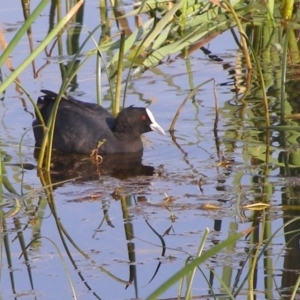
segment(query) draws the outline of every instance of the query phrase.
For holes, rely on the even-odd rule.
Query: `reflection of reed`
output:
[[[86,259],[90,259],[88,254],[85,253],[77,244],[69,234],[66,229],[63,223],[58,215],[56,208],[55,198],[53,192],[53,187],[51,178],[49,172],[45,172],[39,171],[39,175],[42,183],[45,188],[46,199],[55,222],[57,228],[57,232],[59,236],[70,262],[75,270],[79,270],[77,263],[73,256],[75,254],[69,249],[68,242]],[[93,291],[93,290],[89,285],[87,281],[81,271],[78,271],[77,274],[87,289]],[[70,285],[74,294],[76,299],[76,293],[74,288],[73,283],[65,266],[65,271],[69,280]],[[94,292],[93,293],[97,300],[101,298]],[[64,262],[61,263],[64,265]]]
[[[282,299],[293,299],[294,293],[298,285],[300,265],[299,255],[300,247],[300,240],[299,238],[300,234],[299,230],[300,226],[299,209],[293,210],[284,210],[283,214],[283,218],[285,238],[286,245],[284,251],[284,262],[282,268],[282,279],[280,289],[282,291],[281,295]],[[291,200],[285,197],[283,199],[283,204],[290,204]],[[294,193],[299,194],[299,186],[292,189]],[[295,205],[299,208],[299,202]],[[294,219],[291,223],[290,221]]]

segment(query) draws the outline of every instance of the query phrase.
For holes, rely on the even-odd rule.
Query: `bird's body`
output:
[[[165,135],[163,130],[156,122],[150,110],[146,108],[130,107],[123,109],[115,119],[105,108],[96,104],[88,103],[77,100],[70,97],[66,98],[62,98],[57,111],[53,141],[53,148],[60,151],[70,153],[90,154],[95,148],[96,150],[99,143],[103,143],[99,148],[98,152],[101,154],[126,153],[138,152],[143,150],[143,146],[140,135],[153,130]],[[39,97],[37,104],[46,125],[58,94],[52,92],[43,90],[44,96]],[[33,127],[36,143],[36,147],[40,147],[42,142],[44,133],[42,128],[38,119],[33,122]]]

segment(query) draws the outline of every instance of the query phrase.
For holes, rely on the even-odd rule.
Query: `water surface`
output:
[[[259,150],[259,133],[250,132],[246,127],[252,125],[251,109],[242,119],[237,95],[231,85],[233,79],[229,71],[235,68],[240,53],[230,34],[226,32],[208,45],[210,51],[223,58],[223,62],[212,61],[200,51],[193,53],[189,60],[192,73],[187,75],[187,61],[175,57],[172,61],[147,71],[131,81],[127,92],[126,105],[146,106],[150,102],[150,108],[159,123],[167,132],[166,137],[151,132],[143,137],[144,149],[142,165],[151,168],[153,175],[147,177],[144,173],[120,175],[112,172],[100,172],[91,164],[88,169],[78,169],[77,164],[60,174],[52,173],[54,181],[80,176],[81,177],[54,187],[53,197],[59,220],[74,243],[89,257],[85,257],[66,239],[69,251],[76,265],[72,264],[63,245],[55,219],[46,203],[46,196],[41,190],[41,181],[36,169],[22,171],[16,164],[21,162],[36,165],[34,154],[34,141],[31,125],[33,118],[33,109],[27,98],[12,85],[7,90],[0,102],[0,134],[3,159],[6,163],[7,177],[18,195],[30,194],[26,199],[28,208],[12,218],[5,218],[6,227],[4,234],[10,247],[12,264],[7,263],[5,251],[2,257],[1,292],[2,298],[43,299],[73,299],[60,254],[65,263],[79,299],[143,299],[169,277],[182,267],[189,255],[195,255],[205,228],[210,229],[206,250],[220,242],[233,232],[243,230],[253,225],[251,219],[255,214],[237,212],[239,202],[251,203],[264,195],[262,167],[255,165],[252,149]],[[251,240],[245,239],[238,242],[234,249],[227,249],[203,266],[202,270],[211,283],[216,292],[222,292],[220,283],[214,276],[211,269],[220,276],[229,268],[233,281],[241,265],[245,261]],[[56,57],[39,74],[38,78],[33,78],[32,69],[28,68],[19,78],[22,85],[35,98],[39,97],[41,89],[58,90],[61,83],[58,61]],[[276,209],[282,202],[283,191],[290,183],[279,176],[279,168],[274,166],[268,177],[269,199],[273,206],[267,213],[271,233],[282,225],[283,211]],[[74,93],[79,100],[95,102],[95,61],[91,60],[78,74],[78,86]],[[23,20],[22,11],[9,1],[5,9],[0,9],[1,27],[8,42],[12,38]],[[213,81],[206,85],[185,106],[178,119],[173,137],[168,130],[178,108],[192,87],[211,78],[215,79],[219,110],[219,120],[215,134],[214,127],[216,114]],[[272,253],[266,256],[281,270],[283,262],[281,250],[285,241],[283,236],[273,239]],[[92,29],[99,20],[97,2],[91,1],[85,7],[85,25]],[[48,25],[48,16],[45,12],[33,26],[35,44],[46,35]],[[28,54],[28,41],[25,37],[16,48],[11,58],[13,65],[17,66]],[[208,294],[207,285],[202,276],[197,272],[193,292],[195,296]],[[264,292],[265,266],[261,260],[258,265],[257,291]],[[21,253],[20,240],[26,245],[36,236],[42,237],[29,246],[29,264],[25,263]],[[104,107],[109,107],[107,79],[103,76]],[[281,271],[271,276],[274,284],[281,287]],[[167,248],[163,257],[161,241],[155,231],[164,237]],[[41,55],[35,62],[38,68],[46,62],[46,55]],[[162,296],[175,297],[177,290],[176,285]],[[205,209],[204,204],[220,205],[220,209]],[[283,150],[274,145],[274,158]],[[223,156],[230,163],[218,164]],[[9,70],[3,67],[2,74],[9,75]],[[127,288],[128,280],[133,282]],[[19,146],[22,138],[21,153]],[[61,251],[59,256],[56,245]]]

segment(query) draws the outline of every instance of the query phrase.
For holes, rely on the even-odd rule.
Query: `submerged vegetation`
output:
[[[52,142],[58,105],[64,94],[72,94],[78,88],[77,75],[89,60],[95,60],[97,102],[101,104],[103,95],[101,80],[106,75],[110,88],[111,109],[115,115],[124,104],[128,83],[157,65],[170,63],[177,59],[189,60],[195,51],[203,51],[211,61],[222,61],[222,54],[212,52],[205,46],[228,30],[239,49],[237,56],[232,88],[236,94],[235,111],[228,109],[229,117],[240,119],[241,131],[225,131],[225,138],[229,141],[247,141],[248,157],[244,160],[252,160],[252,166],[257,168],[257,196],[253,196],[253,204],[244,205],[243,199],[247,197],[240,185],[239,172],[235,179],[237,215],[241,221],[248,218],[254,225],[240,233],[233,229],[228,238],[202,253],[206,241],[205,234],[199,245],[199,252],[192,255],[187,252],[186,266],[165,280],[165,282],[146,299],[157,299],[174,284],[178,284],[178,298],[192,299],[192,289],[195,272],[202,274],[207,283],[208,294],[213,298],[224,297],[235,300],[246,291],[250,300],[256,297],[256,276],[258,265],[262,264],[269,280],[274,274],[274,262],[269,247],[275,238],[283,232],[286,242],[280,252],[287,251],[286,262],[290,265],[299,237],[299,218],[295,212],[299,209],[299,197],[295,205],[297,186],[293,181],[288,185],[282,205],[287,213],[282,226],[273,232],[268,214],[272,186],[269,181],[270,173],[277,167],[280,176],[288,177],[298,175],[300,170],[299,129],[299,94],[292,98],[290,90],[298,80],[300,58],[298,37],[299,19],[298,5],[291,1],[273,2],[226,0],[218,1],[185,0],[173,1],[147,0],[135,4],[131,11],[124,10],[120,4],[100,1],[100,18],[95,28],[87,28],[85,24],[85,0],[73,1],[41,0],[32,11],[28,1],[23,1],[24,22],[12,39],[6,43],[5,31],[0,31],[3,51],[0,57],[0,65],[3,75],[5,67],[10,71],[8,76],[1,76],[0,92],[2,96],[1,101],[7,101],[5,91],[13,86],[24,93],[38,114],[34,98],[19,78],[28,66],[32,65],[33,77],[37,77],[54,58],[58,63],[62,84],[49,122],[43,125],[45,132],[43,144],[38,154],[37,171],[43,187],[38,189],[18,194],[6,175],[7,164],[0,140],[0,218],[2,226],[1,251],[4,247],[9,267],[13,268],[13,258],[10,252],[10,242],[6,233],[6,219],[14,218],[21,254],[28,268],[28,276],[33,290],[32,274],[28,249],[42,238],[40,234],[41,221],[46,207],[48,205],[62,242],[61,247],[53,243],[69,282],[74,299],[78,298],[74,284],[65,264],[66,256],[75,270],[79,268],[69,244],[94,267],[114,278],[113,274],[102,267],[98,267],[94,260],[76,244],[58,215],[53,192],[56,185],[52,182],[50,171],[53,163]],[[218,279],[222,288],[222,293],[215,293],[209,278],[205,277],[202,267],[210,258],[222,254],[223,250],[234,251],[235,243],[245,235],[249,241],[245,249],[246,255],[233,283],[231,274]],[[35,46],[31,28],[43,12],[49,10],[49,33]],[[223,157],[220,148],[218,134],[218,120],[228,116],[220,114],[216,95],[214,131],[219,165],[229,170],[233,162]],[[11,55],[24,36],[28,37],[29,54],[16,69],[12,67]],[[112,196],[121,201],[127,239],[135,236],[129,225],[130,219],[126,206],[126,193],[115,191]],[[178,145],[174,133],[176,122],[184,106],[204,84],[199,82],[197,86],[191,85],[187,96],[174,117],[170,129],[173,142]],[[35,234],[29,243],[24,237],[19,217],[23,213],[31,216]],[[285,286],[289,289],[287,299],[295,299],[299,288],[298,270],[290,276],[292,284]],[[129,281],[121,281],[126,287],[135,281],[134,251],[128,242],[128,260],[131,264]],[[45,65],[36,70],[35,60],[41,55],[47,59]],[[159,234],[149,225],[152,231],[159,237],[163,254],[166,247],[163,235]],[[267,279],[263,291],[267,294],[275,288]],[[32,167],[22,163],[22,139],[20,145],[20,166],[24,169]],[[172,212],[168,205],[173,201],[167,196],[162,205]],[[93,290],[81,273],[79,275],[89,291]],[[272,140],[277,140],[281,147],[278,151]],[[33,197],[39,197],[38,205],[33,205]],[[270,295],[278,299],[285,287],[283,283],[282,291],[278,289],[279,296]],[[247,118],[249,127],[244,129],[243,122]],[[96,167],[99,173],[98,157],[95,157]],[[251,211],[251,217],[245,217],[245,211]],[[221,209],[214,205],[206,210]],[[187,66],[187,77],[193,72]],[[106,212],[103,221],[110,222]],[[228,151],[235,146],[227,143]],[[213,269],[207,266],[216,277]],[[96,298],[101,298],[94,292]]]

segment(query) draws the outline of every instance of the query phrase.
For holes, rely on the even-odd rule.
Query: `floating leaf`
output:
[[[220,209],[221,207],[222,206],[211,204],[212,203],[209,203],[205,204],[201,206],[201,209],[212,210]]]
[[[259,202],[257,203],[251,204],[243,206],[243,209],[254,210],[262,210],[267,208],[270,207],[270,204]]]
[[[179,197],[172,196],[168,196],[168,195],[165,191],[165,198],[163,200],[166,202],[172,202],[179,198]]]

